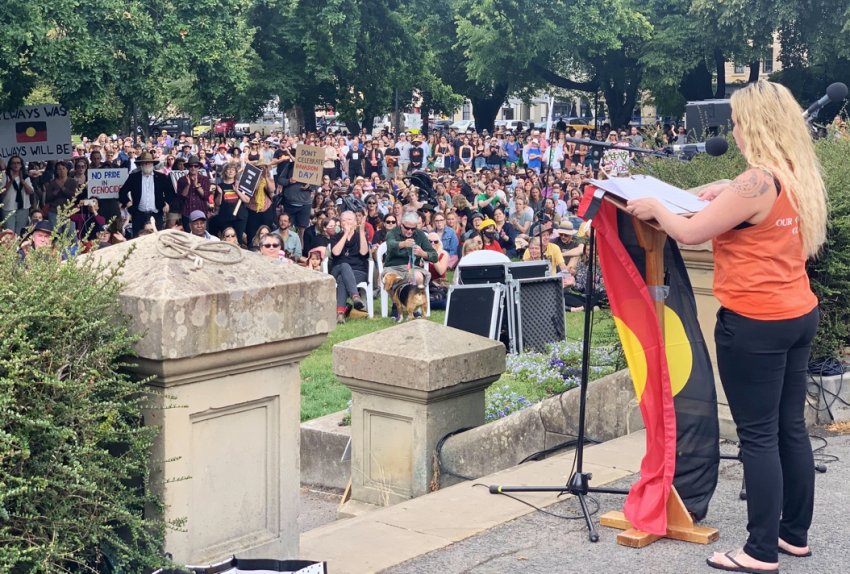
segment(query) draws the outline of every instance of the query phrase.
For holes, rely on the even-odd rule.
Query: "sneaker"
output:
[[[344,313],[337,313],[337,324],[343,324],[346,322]]]
[[[352,304],[354,308],[359,311],[364,311],[366,308],[366,306],[362,299],[359,295],[355,295],[357,296],[352,296]]]

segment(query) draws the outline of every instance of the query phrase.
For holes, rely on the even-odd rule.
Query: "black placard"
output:
[[[239,191],[250,197],[254,196],[258,188],[263,172],[262,168],[260,168],[251,164],[246,164],[239,179],[238,187]]]

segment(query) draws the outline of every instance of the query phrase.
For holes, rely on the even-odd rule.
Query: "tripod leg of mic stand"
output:
[[[584,494],[578,494],[577,497],[579,501],[588,531],[588,537],[590,542],[599,542],[599,536],[591,517]]]

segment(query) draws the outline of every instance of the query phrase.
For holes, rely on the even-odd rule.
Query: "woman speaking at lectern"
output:
[[[734,93],[731,99],[733,136],[749,167],[732,182],[710,185],[700,195],[711,203],[690,219],[673,214],[654,198],[629,201],[627,210],[641,220],[654,220],[674,239],[685,244],[697,244],[712,239],[715,263],[714,294],[722,306],[717,315],[715,338],[719,373],[737,428],[745,474],[749,537],[742,549],[715,554],[706,562],[719,570],[758,573],[778,571],[778,552],[801,557],[809,555],[807,534],[812,518],[814,494],[814,464],[803,416],[809,355],[818,324],[818,301],[811,290],[805,267],[807,258],[816,256],[826,238],[827,207],[824,183],[801,109],[785,86],[761,80]]]

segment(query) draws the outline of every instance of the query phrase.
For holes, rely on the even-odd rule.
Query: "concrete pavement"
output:
[[[573,455],[570,451],[540,462],[527,463],[472,482],[459,484],[404,503],[349,520],[338,521],[302,534],[301,553],[304,558],[328,560],[331,574],[372,572],[403,573],[485,573],[518,572],[598,573],[610,574],[639,572],[668,573],[713,572],[703,561],[714,550],[726,551],[741,545],[745,538],[746,503],[738,499],[742,475],[740,463],[723,461],[718,487],[705,525],[720,528],[721,541],[709,546],[662,540],[640,550],[617,546],[615,539],[618,531],[599,527],[600,541],[595,544],[588,542],[584,521],[552,517],[504,496],[491,495],[483,485],[564,484],[571,472]],[[850,505],[850,435],[830,436],[826,452],[839,457],[826,474],[818,474],[815,517],[810,540],[815,555],[807,560],[780,556],[780,571],[787,573],[850,573],[850,549],[846,542],[849,529],[846,518]],[[644,433],[640,432],[585,449],[586,470],[593,473],[592,486],[628,486],[634,482],[644,448]],[[558,498],[552,493],[517,494],[521,499],[559,515],[580,517],[578,503],[571,497]],[[595,495],[599,508],[594,520],[603,512],[622,509],[622,496]],[[723,448],[731,454],[735,447]]]

